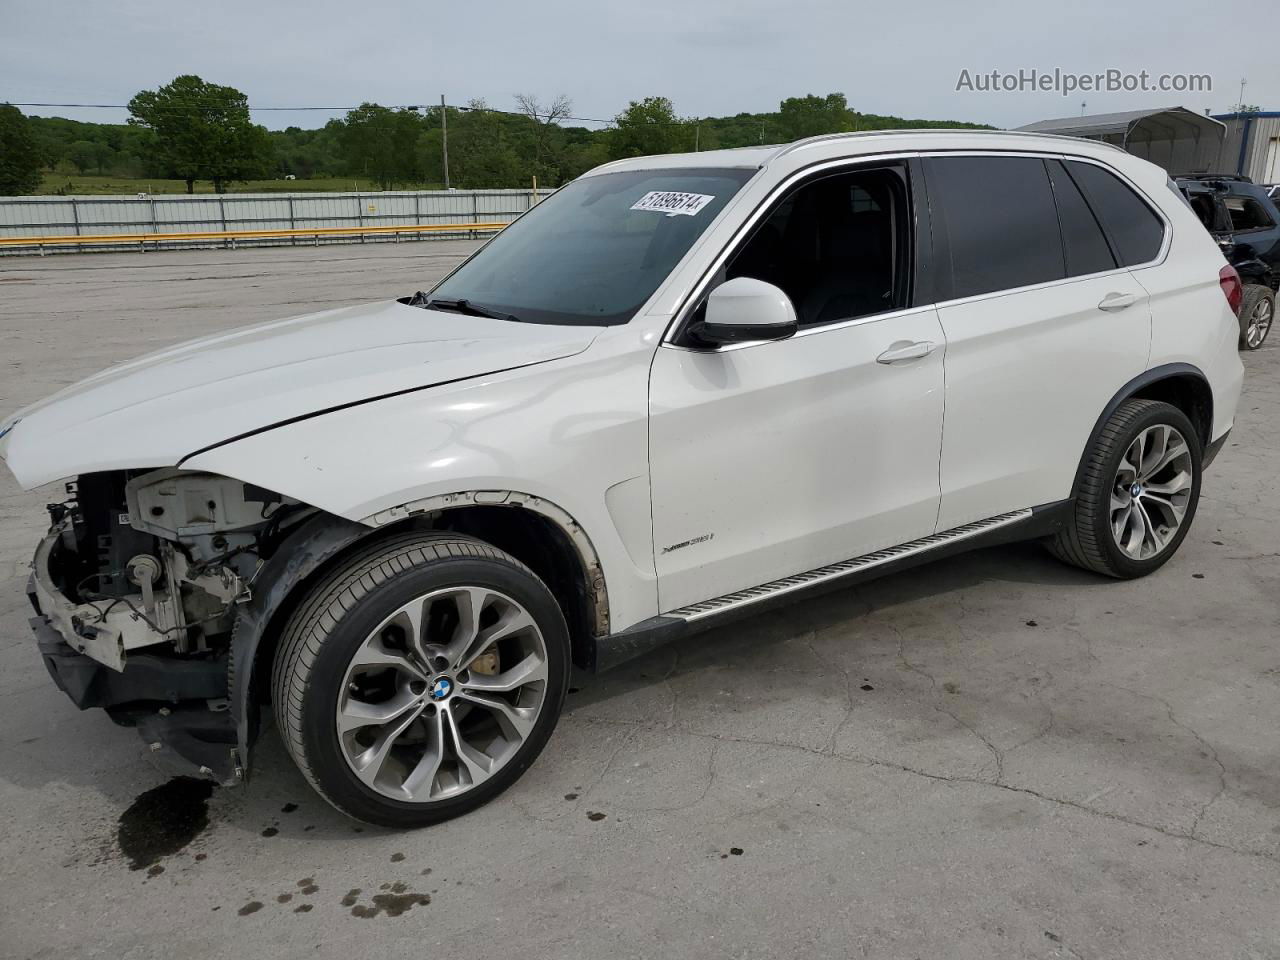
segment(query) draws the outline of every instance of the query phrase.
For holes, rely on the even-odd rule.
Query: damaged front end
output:
[[[36,613],[31,621],[44,662],[55,682],[80,708],[103,707],[117,723],[136,727],[155,751],[167,750],[223,783],[241,778],[244,759],[231,685],[232,637],[238,616],[251,603],[254,578],[289,533],[316,511],[279,494],[221,476],[170,469],[87,474],[68,486],[69,500],[49,507],[53,525],[36,552],[28,592]]]

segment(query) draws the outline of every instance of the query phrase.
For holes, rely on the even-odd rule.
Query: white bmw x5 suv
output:
[[[1161,170],[1100,143],[1020,134],[931,131],[837,135],[784,146],[641,158],[601,166],[563,188],[502,232],[427,293],[231,331],[109,369],[3,422],[0,451],[24,488],[68,479],[69,500],[51,507],[52,529],[36,551],[29,588],[39,649],[55,682],[82,708],[99,707],[224,782],[246,777],[262,705],[269,705],[287,748],[315,790],[350,816],[395,827],[428,824],[471,810],[512,784],[544,748],[563,706],[571,665],[599,670],[720,618],[992,542],[1039,538],[1061,559],[1109,577],[1135,578],[1160,568],[1189,533],[1205,469],[1231,429],[1243,375],[1236,348],[1239,280]]]

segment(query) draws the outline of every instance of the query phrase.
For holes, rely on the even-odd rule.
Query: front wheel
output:
[[[1250,284],[1245,286],[1241,302],[1239,317],[1241,330],[1240,337],[1240,348],[1248,350],[1256,350],[1263,344],[1271,328],[1275,310],[1275,294],[1269,287],[1258,284]]]
[[[481,541],[457,534],[414,532],[391,538],[352,556],[317,585],[291,618],[277,648],[273,674],[273,707],[286,747],[310,784],[336,808],[360,820],[391,827],[420,827],[469,812],[496,796],[519,778],[543,749],[560,715],[568,685],[570,654],[565,619],[547,587],[519,561]]]
[[[1167,403],[1142,399],[1126,400],[1105,424],[1086,457],[1078,484],[1073,515],[1062,531],[1046,543],[1052,554],[1068,563],[1109,576],[1128,580],[1153,572],[1171,557],[1189,531],[1198,503],[1201,482],[1202,452],[1198,435],[1184,412]]]

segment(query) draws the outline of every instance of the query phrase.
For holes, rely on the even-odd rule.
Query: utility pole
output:
[[[695,152],[700,152],[700,119],[696,119],[695,132]]]
[[[446,190],[450,190],[450,182],[448,158],[447,131],[447,108],[444,95],[442,93],[441,98],[442,136],[443,170],[444,178],[444,185]]]

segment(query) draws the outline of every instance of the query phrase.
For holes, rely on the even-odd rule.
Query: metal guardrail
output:
[[[227,243],[234,248],[236,240],[268,239],[313,238],[318,242],[320,238],[333,237],[435,233],[458,233],[473,236],[479,233],[496,232],[507,226],[506,222],[481,223],[377,225],[353,227],[329,227],[224,231],[199,231],[193,232],[84,235],[22,236],[0,237],[0,248],[37,247],[43,255],[43,246],[82,245],[139,245],[144,251],[148,242],[158,249],[161,244],[178,242]]]
[[[455,190],[451,191],[308,192],[261,194],[0,197],[0,257],[63,253],[215,247],[381,242],[487,235],[523,214],[547,195],[531,189]]]

